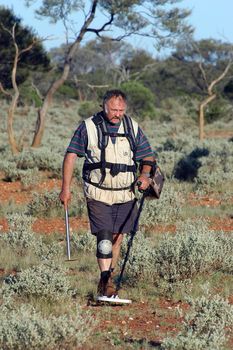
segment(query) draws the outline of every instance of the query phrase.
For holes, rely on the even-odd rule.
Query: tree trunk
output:
[[[15,154],[19,153],[19,149],[16,141],[13,129],[13,122],[14,112],[15,108],[14,108],[16,101],[15,102],[16,97],[15,97],[13,102],[12,100],[12,105],[9,109],[8,113],[7,128],[8,138],[12,153]]]
[[[46,94],[42,107],[39,109],[38,114],[35,131],[34,137],[32,143],[32,147],[40,147],[45,127],[45,120],[47,113],[48,109],[51,105],[54,93],[60,88],[67,79],[70,71],[72,60],[77,49],[85,34],[88,30],[88,27],[93,20],[94,19],[98,0],[93,0],[91,8],[89,15],[86,19],[83,26],[82,26],[81,30],[73,44],[71,45],[66,57],[61,77],[54,82],[52,84]]]
[[[209,96],[204,100],[200,103],[199,108],[199,140],[202,141],[203,141],[205,136],[204,129],[204,119],[205,121],[204,112],[205,108],[210,102],[216,98],[216,94],[213,94]]]

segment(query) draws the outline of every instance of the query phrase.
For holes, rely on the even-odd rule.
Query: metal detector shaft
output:
[[[70,232],[69,221],[68,208],[65,208],[65,217],[66,233],[66,245],[67,257],[69,261],[71,259],[70,250]]]
[[[132,231],[130,233],[130,238],[127,245],[127,251],[124,260],[119,277],[117,284],[116,291],[117,292],[120,288],[121,283],[126,264],[127,263],[131,247],[132,247],[133,239],[137,231],[137,228],[139,220],[142,210],[144,202],[146,195],[146,193],[143,193],[138,210],[137,217],[136,217]]]

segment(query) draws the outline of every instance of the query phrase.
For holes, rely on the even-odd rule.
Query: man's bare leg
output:
[[[110,268],[113,269],[115,268],[119,257],[121,246],[123,238],[123,234],[115,233],[113,234],[113,238],[112,255],[113,255],[112,259],[108,259],[98,258],[97,261],[101,272],[104,271],[110,270]]]
[[[108,259],[98,258],[97,260],[101,273],[101,277],[98,288],[98,293],[101,294],[101,290],[103,290],[103,283],[102,281],[106,281],[104,283],[107,283],[107,289],[105,289],[106,294],[110,296],[114,294],[115,290],[111,277],[111,273],[115,267],[117,263],[119,257],[121,245],[123,239],[123,235],[121,234],[115,233],[117,234],[113,234],[112,258],[113,259]]]
[[[114,269],[116,267],[117,263],[120,253],[121,246],[123,239],[123,234],[115,233],[113,235],[113,246],[112,250],[113,254],[111,265],[111,269]]]

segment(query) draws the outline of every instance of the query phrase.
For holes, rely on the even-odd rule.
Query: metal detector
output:
[[[71,260],[70,247],[70,231],[69,222],[68,207],[66,207],[65,210],[65,218],[66,234],[66,248],[67,256],[67,260]]]

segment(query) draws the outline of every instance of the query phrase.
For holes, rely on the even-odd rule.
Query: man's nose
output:
[[[117,116],[117,117],[121,116],[121,111],[120,110],[116,110],[115,112],[115,116]]]

